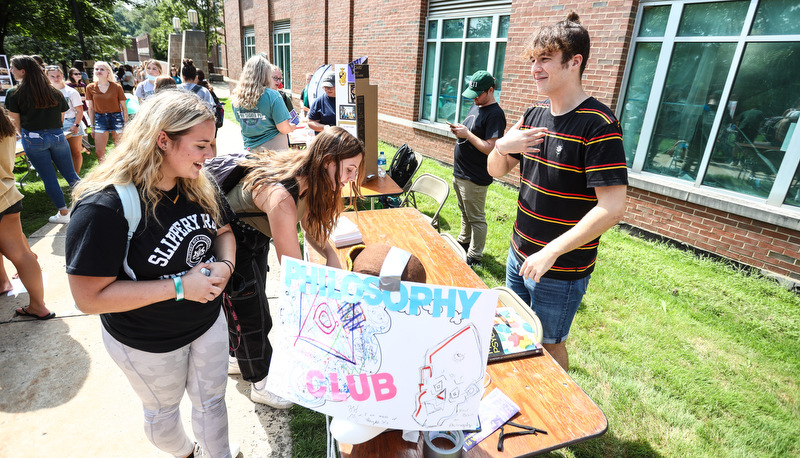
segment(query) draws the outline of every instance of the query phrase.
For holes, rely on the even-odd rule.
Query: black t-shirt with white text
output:
[[[164,279],[180,276],[199,263],[215,261],[212,251],[218,227],[209,214],[196,203],[189,201],[176,187],[166,193],[155,208],[157,221],[142,208],[142,218],[131,241],[127,261],[139,281]],[[100,277],[116,277],[120,280],[129,280],[122,267],[125,250],[128,225],[119,196],[113,187],[108,188],[80,200],[72,212],[66,238],[67,274]],[[188,300],[178,301],[171,299],[125,312],[101,314],[101,320],[106,330],[121,343],[140,350],[158,353],[172,351],[193,341],[209,329],[217,319],[220,311],[220,297],[205,304]],[[223,226],[230,220],[231,214],[225,204],[221,204],[223,211]]]

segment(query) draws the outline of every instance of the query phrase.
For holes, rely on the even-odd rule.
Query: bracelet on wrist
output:
[[[181,277],[174,277],[173,280],[175,288],[176,294],[176,301],[179,301],[184,300],[184,292]]]
[[[235,268],[234,264],[229,260],[222,260],[219,262],[225,263],[228,267],[230,271],[231,275],[232,275]]]

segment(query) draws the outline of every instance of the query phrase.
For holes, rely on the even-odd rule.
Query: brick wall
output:
[[[243,48],[242,27],[240,19],[240,4],[236,1],[225,1],[224,6],[225,38],[223,65],[226,67],[227,75],[230,79],[238,80],[243,64],[242,60],[243,52]]]
[[[745,264],[790,278],[796,281],[800,279],[800,232],[784,228],[683,201],[658,194],[629,187],[625,222],[633,226],[655,234],[685,243],[693,247]]]

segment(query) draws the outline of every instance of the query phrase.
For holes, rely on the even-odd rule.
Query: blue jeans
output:
[[[58,209],[66,208],[65,198],[57,180],[57,176],[52,164],[53,162],[72,188],[80,179],[74,169],[69,145],[62,129],[56,128],[37,131],[28,131],[22,128],[22,145],[27,157],[43,181],[47,195]]]
[[[590,279],[590,275],[577,280],[560,280],[542,277],[538,284],[531,279],[525,279],[519,275],[521,264],[518,260],[512,246],[509,251],[507,260],[506,279],[506,286],[517,294],[521,299],[527,303],[540,319],[543,329],[543,344],[557,344],[566,340],[574,317],[585,293]]]

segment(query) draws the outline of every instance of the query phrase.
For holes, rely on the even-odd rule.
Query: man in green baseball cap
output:
[[[486,91],[490,88],[495,88],[496,84],[494,77],[488,71],[477,71],[472,75],[468,86],[462,94],[465,98],[476,99],[482,92]]]
[[[454,153],[454,186],[461,215],[461,227],[458,242],[467,250],[467,262],[471,267],[480,263],[486,240],[488,228],[485,215],[485,201],[489,186],[493,181],[487,170],[487,157],[494,147],[496,140],[504,135],[506,124],[506,115],[498,104],[494,95],[496,84],[494,77],[487,71],[478,71],[471,76],[467,89],[461,94],[465,97],[473,99],[474,103],[461,124],[450,124],[451,131],[457,138]]]

